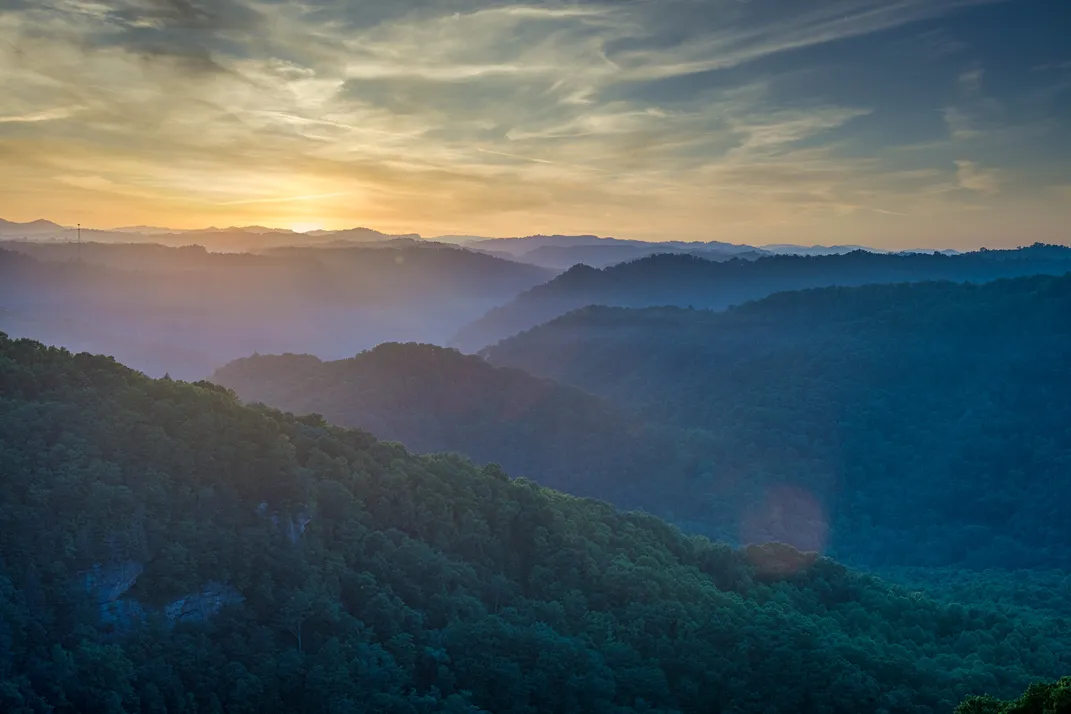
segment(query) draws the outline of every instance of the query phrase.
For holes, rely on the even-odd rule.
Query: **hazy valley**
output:
[[[204,378],[224,362],[256,352],[314,351],[326,358],[342,358],[389,340],[447,341],[457,329],[513,295],[553,276],[550,271],[448,246],[403,242],[396,247],[281,248],[260,254],[213,253],[196,246],[174,248],[148,244],[53,245],[26,243],[0,244],[0,303],[4,308],[0,328],[13,335],[36,337],[80,351],[105,352],[151,375],[190,379]]]

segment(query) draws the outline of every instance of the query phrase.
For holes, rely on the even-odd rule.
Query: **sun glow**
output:
[[[312,231],[323,230],[323,226],[321,223],[305,222],[298,222],[290,224],[290,230],[299,233],[307,233]]]

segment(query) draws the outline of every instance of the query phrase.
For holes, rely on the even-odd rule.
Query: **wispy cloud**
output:
[[[348,192],[334,192],[332,193],[306,195],[269,197],[231,201],[227,201],[219,202],[218,205],[225,206],[233,206],[259,204],[317,201],[325,199],[335,198],[349,195]]]
[[[34,112],[18,115],[0,115],[0,123],[29,123],[53,121],[69,118],[78,112],[78,107],[65,107]]]
[[[1034,66],[1032,69],[1035,71],[1062,71],[1071,70],[1071,60],[1062,61],[1046,63]]]
[[[481,153],[537,163],[552,164],[555,163],[549,160],[525,156],[521,156],[516,154],[477,147],[476,151]]]
[[[970,96],[977,95],[981,92],[984,75],[984,70],[981,68],[975,68],[970,70],[963,72],[958,76],[958,83],[963,94]]]
[[[350,3],[315,0],[57,0],[8,2],[0,12],[0,180],[19,189],[0,198],[0,214],[45,209],[59,201],[82,213],[136,212],[123,222],[290,222],[293,212],[320,211],[314,218],[329,225],[375,222],[389,230],[521,232],[581,230],[652,236],[748,238],[793,227],[834,232],[861,229],[911,216],[955,215],[970,196],[1003,201],[1015,172],[1002,172],[1000,152],[1019,116],[960,34],[940,22],[998,0],[831,0],[791,3],[727,0],[646,0],[544,3],[503,0],[408,0]],[[917,151],[905,150],[887,102],[864,87],[834,84],[843,67],[869,63],[876,84],[889,81],[919,117],[939,117]],[[866,46],[886,41],[903,48],[905,40],[942,59],[920,80],[914,67],[899,72]]]
[[[797,5],[805,9],[786,13],[769,22],[753,25],[745,21],[715,23],[716,29],[700,33],[694,38],[668,49],[627,51],[613,57],[629,67],[632,77],[651,79],[729,68],[775,54],[825,44],[876,33],[945,14],[969,6],[987,4],[998,0],[939,0],[933,3],[922,0],[836,0],[826,3]]]
[[[983,168],[974,162],[965,160],[956,160],[955,164],[957,168],[956,175],[958,186],[964,189],[988,195],[996,194],[1000,189],[999,173],[995,170]]]
[[[946,107],[942,113],[945,121],[953,138],[963,140],[976,138],[981,136],[985,133],[976,127],[972,116],[962,109],[955,107]]]

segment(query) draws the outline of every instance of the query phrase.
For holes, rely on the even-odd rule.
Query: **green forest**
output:
[[[382,439],[399,442],[419,453],[458,452],[478,463],[498,463],[514,476],[522,476],[576,495],[597,497],[624,507],[660,511],[674,506],[666,497],[688,487],[706,439],[689,442],[686,430],[655,426],[609,402],[574,388],[515,369],[494,367],[480,358],[432,345],[386,343],[350,359],[325,362],[311,355],[259,355],[234,361],[215,372],[210,381],[234,390],[244,402],[259,402],[297,414],[318,413],[332,424],[361,428]]]
[[[723,312],[669,308],[635,309],[598,307],[582,309],[504,342],[482,353],[494,365],[515,367],[585,389],[655,422],[693,430],[708,439],[695,479],[678,494],[679,510],[667,516],[693,529],[713,528],[714,534],[783,540],[808,549],[827,544],[826,553],[851,564],[872,568],[922,566],[972,569],[1063,568],[1071,567],[1071,522],[1063,511],[1071,498],[1071,400],[1071,277],[1036,276],[980,284],[943,282],[824,288],[776,295]]]
[[[1071,676],[1052,683],[1036,682],[1021,696],[1013,700],[1003,701],[991,696],[974,696],[965,701],[955,710],[955,714],[1068,714],[1071,710]]]
[[[1071,667],[1070,621],[1057,612],[982,603],[948,604],[847,568],[827,558],[772,543],[737,549],[682,532],[651,515],[616,510],[604,502],[569,496],[454,455],[418,456],[359,431],[330,426],[316,415],[301,417],[242,404],[225,387],[148,378],[107,358],[0,337],[0,710],[13,713],[228,712],[590,712],[947,713],[973,695],[1013,700],[1038,680],[1055,680]],[[967,712],[1003,711],[998,700],[964,702]]]
[[[866,568],[901,572],[918,567],[1016,570],[1068,566],[1068,526],[1060,511],[1071,457],[1068,357],[1071,353],[1071,278],[1033,277],[984,284],[924,283],[821,289],[781,294],[725,312],[682,309],[586,308],[503,343],[483,353],[490,362],[430,345],[386,344],[346,360],[324,362],[309,355],[256,356],[229,364],[211,378],[249,400],[300,413],[318,413],[334,424],[359,427],[418,452],[458,451],[480,463],[493,462],[544,485],[660,515],[686,529],[730,542],[782,541]]]

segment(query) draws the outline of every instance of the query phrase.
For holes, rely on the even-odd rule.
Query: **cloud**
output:
[[[1037,65],[1032,68],[1035,71],[1060,71],[1071,70],[1071,60],[1061,61],[1041,64]]]
[[[18,115],[0,115],[0,124],[5,123],[30,123],[62,120],[77,114],[79,107],[60,107],[62,108],[49,109]]]
[[[795,13],[782,5],[764,22],[751,24],[748,14],[738,15],[739,21],[733,21],[733,14],[724,10],[725,3],[716,3],[699,13],[706,21],[700,26],[713,28],[681,43],[655,49],[629,50],[610,54],[611,59],[625,67],[633,79],[654,79],[728,68],[777,54],[881,32],[974,5],[989,4],[990,0],[941,0],[934,2],[919,0],[835,0],[819,4],[795,4]],[[729,17],[728,21],[717,22],[719,12]]]
[[[736,151],[745,152],[774,148],[801,141],[839,127],[856,118],[865,116],[871,112],[867,109],[844,107],[820,107],[807,110],[785,110],[759,114],[752,114],[730,120],[733,131],[746,137]]]
[[[0,83],[6,96],[0,122],[0,180],[19,183],[19,194],[0,198],[0,213],[45,203],[51,192],[85,213],[126,205],[192,220],[264,222],[296,210],[324,210],[316,219],[330,225],[379,220],[386,229],[535,231],[539,229],[654,232],[671,224],[673,236],[703,237],[711,225],[744,230],[862,216],[932,215],[957,209],[964,186],[980,196],[996,196],[995,170],[967,162],[951,176],[952,161],[964,154],[995,167],[1002,159],[958,145],[985,135],[988,144],[1009,121],[977,59],[969,63],[959,33],[932,24],[988,0],[829,0],[793,3],[725,0],[646,0],[545,3],[498,0],[408,0],[350,3],[321,0],[45,0],[18,3],[0,0]],[[889,74],[917,115],[937,117],[927,151],[895,151],[895,127],[875,140],[865,133],[888,119],[888,109],[870,95],[833,84],[838,65],[866,63],[875,75],[895,71],[876,52],[881,42],[902,43],[907,35],[945,57],[962,58],[928,79]],[[122,222],[164,222],[163,216],[145,214]],[[616,222],[600,226],[591,221],[609,212]]]
[[[998,193],[1000,188],[999,172],[993,169],[986,169],[971,161],[965,160],[955,160],[956,174],[957,183],[960,188],[983,194],[990,195]]]
[[[1001,102],[984,91],[984,81],[985,73],[983,68],[976,66],[961,72],[956,76],[956,102],[944,108],[942,114],[952,138],[961,141],[970,140],[989,135],[1002,128],[1005,109]]]
[[[962,93],[968,95],[975,95],[981,92],[984,75],[984,70],[980,68],[975,68],[959,74],[958,81]]]
[[[114,191],[118,186],[112,181],[104,177],[93,175],[63,175],[55,177],[57,181],[75,187],[98,191]]]
[[[310,201],[319,201],[325,199],[340,197],[350,195],[346,192],[336,192],[334,193],[306,195],[288,196],[280,196],[220,202],[220,205],[228,206],[235,205],[246,205],[262,203],[284,203]]]
[[[956,107],[946,107],[943,111],[943,117],[949,129],[951,136],[956,139],[963,140],[976,138],[983,135],[983,131],[975,127],[974,120],[968,113],[961,109]]]

